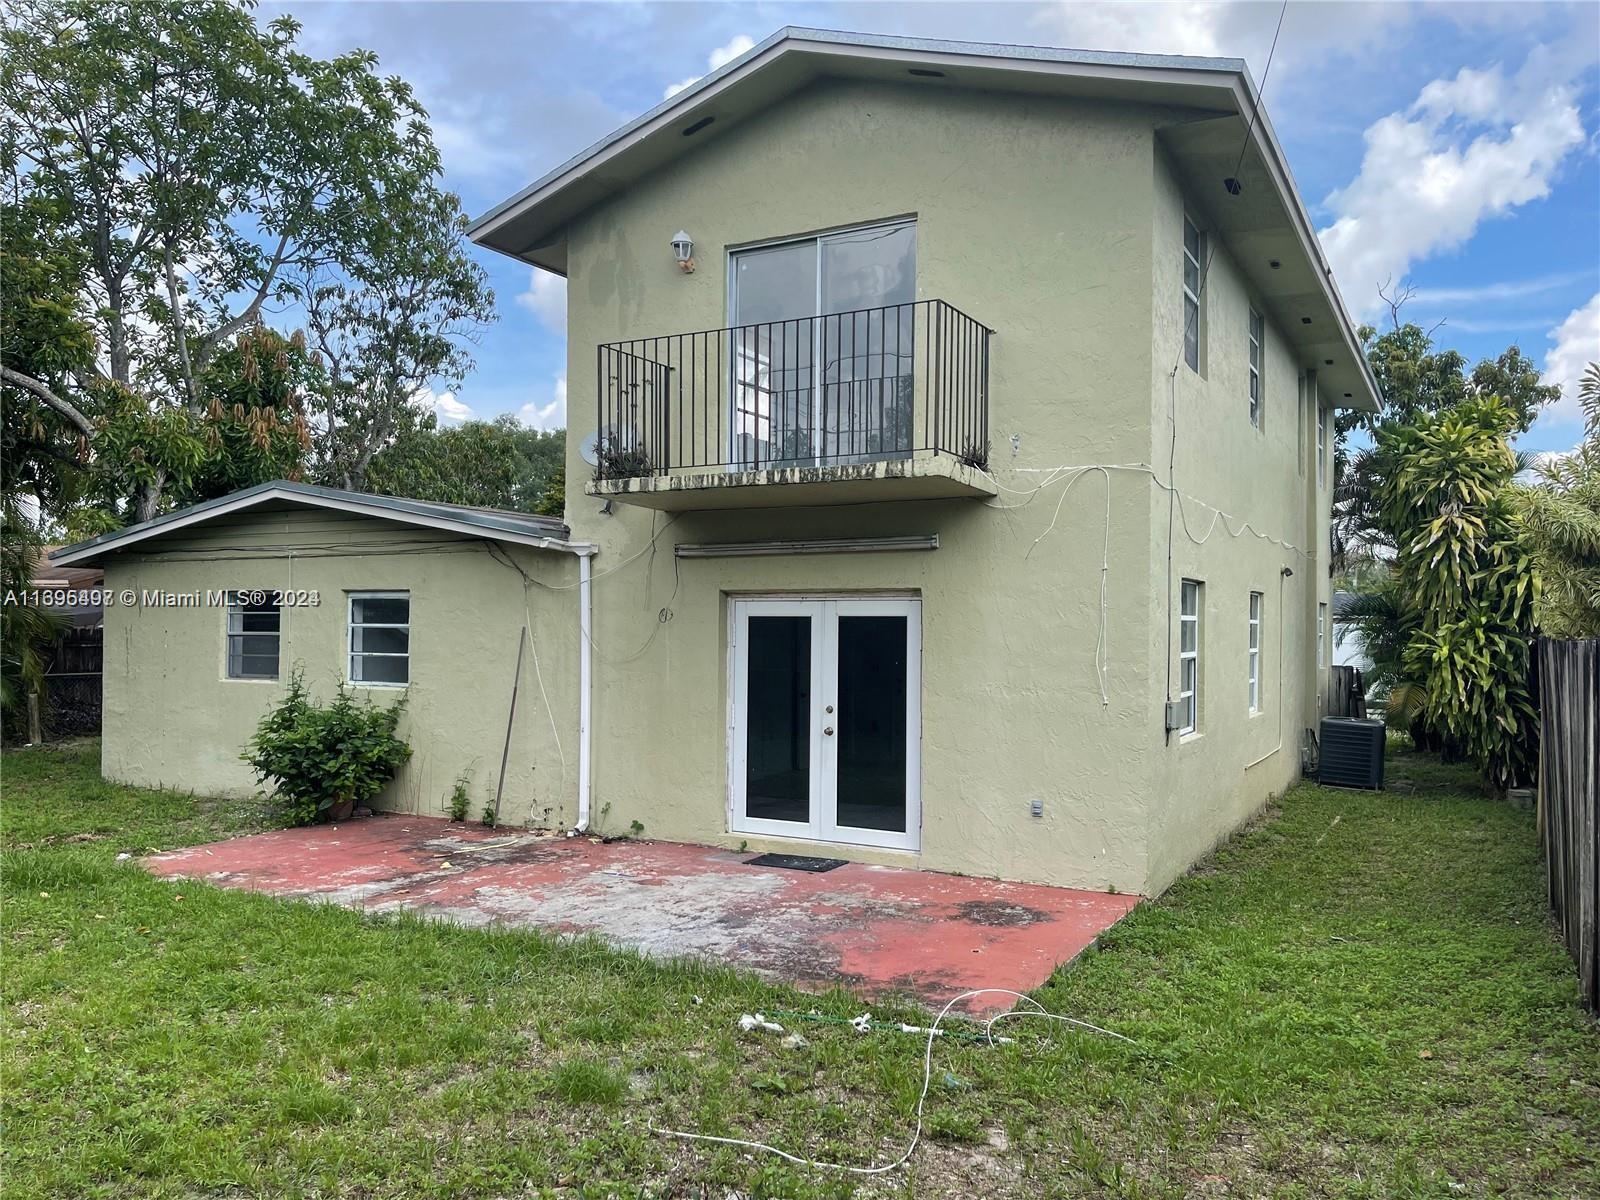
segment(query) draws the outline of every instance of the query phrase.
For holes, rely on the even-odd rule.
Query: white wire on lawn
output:
[[[956,1004],[976,996],[990,994],[1006,995],[1033,1006],[1032,1010],[1011,1010],[994,1015],[984,1023],[983,1032],[990,1045],[994,1044],[993,1027],[999,1020],[1031,1017],[1060,1022],[1132,1044],[1132,1039],[1082,1020],[1048,1011],[1030,996],[1006,988],[978,988],[961,993],[946,1003],[928,1029],[924,1057],[924,1076],[917,1104],[913,1137],[904,1152],[892,1162],[883,1165],[863,1167],[827,1162],[793,1154],[763,1142],[662,1128],[648,1123],[650,1133],[665,1137],[740,1147],[772,1154],[795,1164],[865,1176],[882,1175],[900,1168],[909,1161],[920,1142],[923,1130],[925,1105],[931,1082],[933,1044],[940,1031],[940,1025]]]

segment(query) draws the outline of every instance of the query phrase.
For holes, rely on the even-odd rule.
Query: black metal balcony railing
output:
[[[907,458],[920,451],[943,451],[977,467],[988,466],[988,328],[941,300],[926,301],[599,345],[597,353],[597,479],[629,478],[705,468],[755,469],[841,465]]]

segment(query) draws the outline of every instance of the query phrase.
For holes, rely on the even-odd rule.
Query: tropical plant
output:
[[[596,445],[597,463],[595,473],[596,479],[622,479],[648,476],[654,472],[654,468],[648,451],[641,445],[627,443],[614,437],[600,438]]]
[[[366,804],[376,797],[411,755],[411,747],[395,733],[405,705],[405,697],[388,707],[375,706],[370,700],[358,701],[342,682],[333,700],[324,706],[310,698],[301,670],[294,671],[283,699],[263,717],[242,758],[251,766],[260,782],[270,782],[290,824],[309,824],[336,806]]]
[[[1600,638],[1600,364],[1590,363],[1580,385],[1579,400],[1585,416],[1585,439],[1571,454],[1547,456],[1536,467],[1537,483],[1517,489],[1523,531],[1531,548],[1542,585],[1535,613],[1541,633],[1554,638]]]
[[[1494,397],[1471,397],[1438,414],[1421,414],[1408,423],[1379,431],[1380,446],[1395,465],[1380,493],[1380,519],[1396,543],[1397,598],[1404,614],[1400,678],[1391,693],[1391,705],[1409,708],[1480,767],[1493,783],[1503,787],[1530,778],[1536,758],[1537,720],[1528,688],[1529,646],[1538,591],[1532,556],[1521,538],[1513,485],[1519,464],[1506,439],[1519,420],[1513,407]]]
[[[1363,588],[1350,594],[1337,615],[1335,640],[1341,643],[1349,636],[1357,637],[1369,665],[1364,671],[1364,682],[1375,699],[1387,700],[1396,689],[1405,683],[1404,652],[1410,637],[1412,621],[1406,605],[1399,578],[1391,571],[1383,577],[1369,581]]]
[[[1382,487],[1396,466],[1379,435],[1425,416],[1440,415],[1469,400],[1497,396],[1508,410],[1512,433],[1527,431],[1543,406],[1559,398],[1560,388],[1542,383],[1538,369],[1514,344],[1493,359],[1483,359],[1468,371],[1468,360],[1455,350],[1437,348],[1430,333],[1411,323],[1401,323],[1399,313],[1410,292],[1404,291],[1393,297],[1385,295],[1391,309],[1392,328],[1382,333],[1368,325],[1359,332],[1382,399],[1382,409],[1374,413],[1353,409],[1342,410],[1336,415],[1332,531],[1334,567],[1342,570],[1374,548],[1392,552],[1394,544],[1380,517]],[[1371,437],[1368,444],[1354,444],[1352,435]]]

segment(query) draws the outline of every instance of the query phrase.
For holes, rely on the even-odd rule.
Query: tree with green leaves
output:
[[[552,504],[550,490],[560,470],[565,451],[565,431],[543,432],[524,426],[512,415],[503,415],[492,422],[474,421],[441,428],[431,416],[374,456],[367,474],[368,487],[375,492],[441,502],[473,505],[547,514]],[[557,516],[564,505],[564,492],[555,500]]]
[[[1547,457],[1536,466],[1537,482],[1518,489],[1521,521],[1542,583],[1536,614],[1541,633],[1554,638],[1600,638],[1600,364],[1590,363],[1580,386],[1579,401],[1585,416],[1585,438],[1571,454]]]
[[[14,0],[0,22],[0,93],[6,115],[0,144],[9,206],[47,208],[58,217],[96,348],[94,360],[48,380],[7,359],[3,376],[8,398],[24,393],[89,445],[91,457],[124,456],[129,491],[114,518],[148,519],[175,498],[207,486],[207,453],[234,443],[201,429],[222,357],[273,308],[303,314],[331,361],[326,390],[305,394],[306,417],[325,463],[358,463],[403,427],[417,389],[432,378],[459,378],[468,363],[461,345],[493,310],[483,275],[462,250],[460,203],[438,185],[439,161],[425,114],[404,80],[378,75],[375,56],[359,50],[322,61],[298,49],[299,25],[285,16],[258,27],[249,7],[213,0],[181,6],[126,0]],[[335,473],[358,483],[361,472],[341,465]]]
[[[1336,421],[1333,551],[1335,568],[1342,571],[1364,554],[1391,552],[1396,548],[1380,517],[1381,493],[1396,465],[1384,447],[1383,434],[1423,418],[1446,413],[1466,402],[1494,396],[1506,406],[1513,433],[1527,431],[1543,406],[1559,398],[1560,388],[1542,383],[1537,367],[1514,345],[1492,359],[1484,359],[1468,371],[1468,362],[1457,350],[1436,348],[1431,335],[1413,323],[1400,323],[1399,312],[1403,298],[1391,304],[1393,327],[1383,334],[1368,325],[1359,332],[1383,399],[1383,407],[1376,413],[1341,409]],[[1371,439],[1368,445],[1352,448],[1351,436],[1359,432]]]
[[[1393,465],[1379,493],[1380,520],[1394,541],[1399,623],[1404,632],[1400,679],[1391,693],[1391,711],[1422,720],[1476,763],[1497,786],[1508,786],[1531,778],[1537,755],[1538,724],[1528,685],[1530,646],[1538,588],[1532,555],[1522,539],[1513,484],[1519,463],[1506,440],[1521,418],[1517,408],[1495,397],[1472,396],[1435,413],[1418,413],[1408,421],[1379,429],[1379,447]]]

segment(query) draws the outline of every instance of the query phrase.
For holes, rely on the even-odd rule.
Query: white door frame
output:
[[[921,603],[919,599],[855,597],[786,599],[738,598],[730,599],[728,805],[730,832],[911,850],[920,849],[921,801]],[[822,732],[831,725],[838,706],[838,667],[837,620],[845,616],[904,616],[906,623],[906,763],[905,832],[842,826],[837,821],[837,739]],[[765,616],[805,616],[811,620],[811,702],[808,716],[810,800],[808,821],[794,823],[746,816],[748,681],[748,625],[751,614]]]
[[[821,769],[820,706],[816,700],[823,669],[822,602],[813,600],[733,601],[730,605],[733,625],[729,656],[730,674],[730,829],[736,832],[788,837],[819,838],[821,831],[816,791]],[[748,681],[747,654],[749,642],[748,626],[752,608],[761,616],[799,616],[811,619],[811,701],[808,713],[808,769],[812,788],[808,822],[787,822],[746,816]]]

